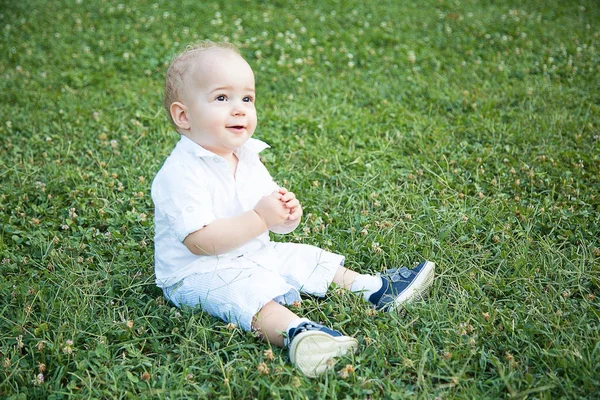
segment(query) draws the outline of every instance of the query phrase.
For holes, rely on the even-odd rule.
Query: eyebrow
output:
[[[230,86],[220,86],[210,91],[209,94],[213,94],[212,93],[221,91],[226,90],[230,90],[233,88]],[[255,93],[255,89],[254,88],[246,87],[248,88],[244,88],[244,91]]]

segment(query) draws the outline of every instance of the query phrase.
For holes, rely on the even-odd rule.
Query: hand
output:
[[[289,191],[285,187],[280,187],[278,192],[281,196],[280,200],[285,206],[289,211],[288,221],[295,221],[300,219],[303,213],[302,208],[294,193]]]
[[[268,229],[277,226],[283,225],[288,219],[290,215],[290,210],[285,206],[286,202],[282,201],[283,196],[279,191],[275,191],[268,196],[263,196],[255,206],[254,210],[262,219],[265,223]]]

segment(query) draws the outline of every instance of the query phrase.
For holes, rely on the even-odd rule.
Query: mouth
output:
[[[230,125],[232,126],[227,126],[227,129],[231,131],[236,133],[240,133],[244,131],[246,128],[246,126],[242,125]]]

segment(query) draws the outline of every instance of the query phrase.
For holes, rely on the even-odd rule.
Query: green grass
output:
[[[0,2],[0,397],[5,398],[439,398],[599,398],[600,372],[600,11],[596,1],[384,1],[226,2],[102,1]],[[307,298],[297,311],[357,337],[361,350],[320,379],[308,380],[290,365],[285,352],[274,348],[272,361],[266,344],[203,313],[175,309],[165,302],[153,282],[153,211],[149,190],[152,178],[178,139],[161,109],[163,77],[170,58],[190,43],[204,38],[234,41],[256,71],[260,122],[255,136],[273,145],[263,156],[274,176],[297,194],[306,211],[298,231],[278,239],[313,244],[348,255],[348,266],[364,273],[428,258],[437,262],[438,275],[428,301],[409,306],[405,315],[374,313],[354,295],[334,290],[325,300]]]

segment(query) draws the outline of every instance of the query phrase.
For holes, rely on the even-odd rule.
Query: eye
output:
[[[224,95],[219,95],[214,99],[217,101],[218,101],[222,102],[227,100],[227,97]]]
[[[254,98],[251,96],[246,96],[241,100],[244,102],[254,102]]]

